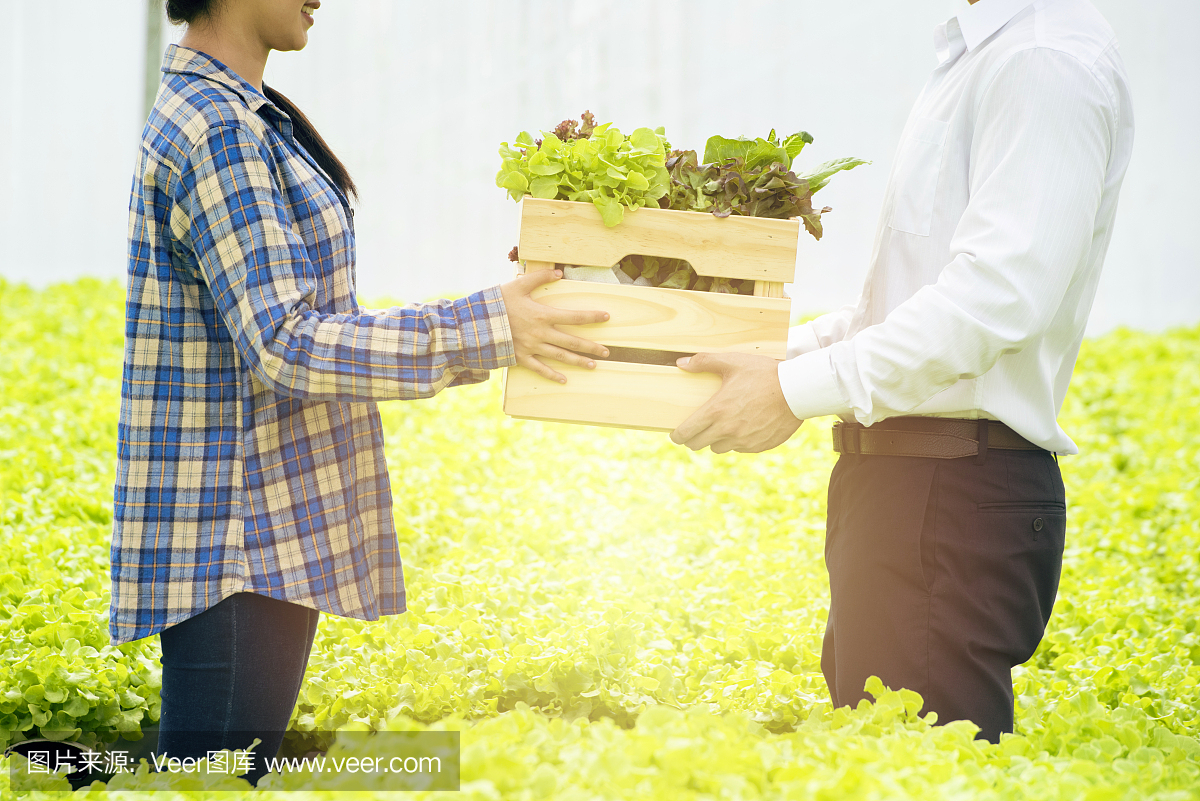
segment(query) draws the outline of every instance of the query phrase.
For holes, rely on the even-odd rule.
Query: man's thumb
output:
[[[677,360],[677,366],[685,371],[694,373],[707,372],[723,375],[727,366],[727,362],[720,354],[698,353],[690,357],[683,357]]]

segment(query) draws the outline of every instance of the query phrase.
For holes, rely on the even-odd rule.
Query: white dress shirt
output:
[[[898,414],[1000,419],[1033,443],[1058,453],[1078,453],[1076,445],[1057,424],[1097,285],[1133,140],[1133,116],[1127,77],[1112,29],[1088,0],[981,0],[934,30],[939,61],[906,123],[889,181],[869,272],[859,302],[790,330],[788,360],[779,365],[779,379],[790,408],[800,420],[833,413],[868,425]]]

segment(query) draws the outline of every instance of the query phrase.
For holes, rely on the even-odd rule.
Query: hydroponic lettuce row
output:
[[[719,217],[734,215],[803,220],[806,230],[819,241],[823,232],[821,216],[832,208],[813,208],[812,197],[835,173],[868,163],[851,157],[826,162],[808,174],[798,175],[791,169],[794,159],[814,138],[803,130],[779,140],[773,129],[765,139],[711,137],[707,142],[702,163],[694,150],[672,150],[663,129],[639,128],[627,137],[609,123],[596,124],[594,116],[586,110],[579,121],[567,119],[539,140],[522,131],[513,144],[501,143],[502,165],[495,182],[517,201],[529,194],[538,198],[592,202],[609,228],[619,224],[627,211],[654,205],[659,208],[712,213]],[[753,295],[753,282],[699,277],[684,260],[634,257],[623,260],[620,267],[631,279],[641,279],[653,286]],[[519,258],[514,249],[509,259]]]
[[[1031,660],[1013,671],[1018,733],[995,745],[972,741],[970,723],[938,728],[918,716],[915,694],[872,686],[877,704],[832,710],[819,665],[829,588],[822,559],[827,484],[832,463],[828,420],[809,421],[781,448],[754,456],[697,454],[643,432],[523,423],[501,414],[499,381],[449,390],[428,401],[381,404],[397,529],[409,589],[409,613],[366,622],[322,615],[289,737],[336,728],[447,728],[463,730],[463,799],[799,799],[1189,801],[1200,787],[1200,359],[1200,327],[1152,335],[1121,330],[1085,343],[1060,419],[1083,453],[1061,460],[1069,505],[1064,575],[1046,637]],[[38,291],[0,281],[0,738],[11,743],[60,730],[85,741],[135,735],[159,719],[158,638],[112,647],[107,642],[108,564],[125,293],[117,282],[82,281]],[[182,774],[115,778],[109,789],[189,788]],[[237,780],[245,793],[188,793],[189,801],[259,798]],[[0,759],[0,799],[14,798]],[[291,801],[346,796],[300,792]],[[47,788],[65,786],[62,777],[45,777]],[[560,480],[585,469],[587,481]]]

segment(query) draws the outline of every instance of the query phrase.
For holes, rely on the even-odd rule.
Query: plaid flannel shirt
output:
[[[486,380],[488,371],[514,362],[512,340],[498,286],[458,300],[383,310],[359,309],[354,288],[354,235],[349,202],[293,137],[290,119],[226,66],[195,50],[171,45],[164,58],[164,81],[144,131],[131,195],[127,313],[112,547],[110,633],[114,644],[146,637],[201,612],[235,592],[250,591],[339,615],[367,619],[405,611],[405,594],[376,400],[428,398],[444,387]]]

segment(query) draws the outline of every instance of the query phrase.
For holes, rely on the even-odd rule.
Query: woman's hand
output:
[[[603,358],[608,356],[607,348],[591,341],[565,333],[557,329],[557,325],[582,325],[603,322],[609,319],[608,312],[561,310],[536,302],[529,294],[538,287],[560,279],[563,274],[558,270],[534,270],[500,287],[514,341],[517,363],[549,379],[565,384],[566,377],[544,364],[539,358],[549,358],[588,369],[595,368],[594,362],[580,353],[584,353]]]

